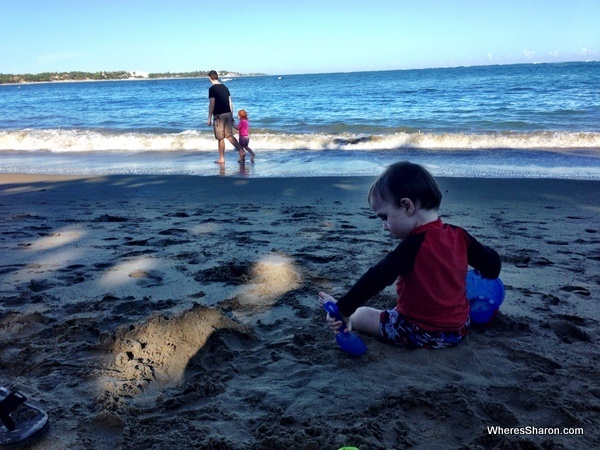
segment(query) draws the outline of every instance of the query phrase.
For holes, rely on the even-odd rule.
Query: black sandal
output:
[[[48,416],[46,412],[26,402],[27,398],[17,391],[12,392],[0,385],[0,448],[5,449],[16,449],[32,443],[40,438],[45,434],[49,427]]]

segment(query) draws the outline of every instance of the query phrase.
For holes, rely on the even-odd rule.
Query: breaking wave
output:
[[[266,130],[258,130],[251,135],[252,146],[260,150],[315,150],[359,150],[363,151],[376,150],[416,149],[425,150],[455,150],[516,149],[562,151],[587,149],[600,152],[600,132],[540,132],[518,133],[514,132],[483,134],[400,132],[380,135],[330,134],[325,133],[305,134],[282,133]],[[110,131],[50,129],[44,130],[26,129],[23,130],[0,131],[0,150],[7,151],[95,152],[110,151],[134,152],[145,151],[214,151],[217,146],[211,131],[186,131],[179,133],[116,132]]]

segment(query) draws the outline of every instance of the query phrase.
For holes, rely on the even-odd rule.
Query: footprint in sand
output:
[[[153,287],[162,285],[163,281],[162,272],[154,270],[137,270],[130,273],[129,277],[136,279],[138,279],[137,284],[143,287]]]
[[[527,366],[530,370],[534,370],[545,374],[554,375],[557,369],[561,369],[562,365],[550,358],[544,356],[540,354],[523,350],[524,349],[517,350],[510,348],[508,350],[507,359],[515,364]]]
[[[564,286],[560,287],[560,290],[577,294],[583,296],[590,296],[591,294],[589,290],[583,287],[578,286],[574,286],[566,285],[568,286]]]
[[[96,222],[105,223],[113,223],[126,222],[130,219],[128,219],[124,217],[117,216],[113,216],[108,214],[105,214],[93,220]]]
[[[550,325],[552,329],[556,335],[558,337],[564,342],[570,344],[576,341],[581,342],[590,342],[591,340],[590,336],[582,329],[574,324],[567,321],[559,321]]]
[[[14,265],[0,266],[0,275],[3,275],[18,271],[25,267],[25,264],[18,264]]]
[[[32,279],[30,282],[29,286],[28,286],[30,290],[37,293],[38,292],[42,292],[57,286],[57,283],[44,279]]]
[[[201,283],[212,282],[221,282],[232,285],[244,284],[249,282],[252,263],[247,261],[240,262],[238,261],[232,261],[219,266],[212,267],[199,272],[194,276],[194,280]]]
[[[189,216],[190,215],[186,212],[175,212],[173,213],[169,213],[165,215],[166,217],[177,218],[188,218]]]

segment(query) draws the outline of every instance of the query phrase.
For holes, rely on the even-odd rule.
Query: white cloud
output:
[[[597,58],[600,57],[600,51],[595,50],[591,50],[587,48],[582,48],[579,54],[584,57],[589,59],[593,58]]]
[[[524,48],[523,53],[522,51],[523,55],[526,59],[530,59],[536,56],[536,52],[531,50],[525,49]]]

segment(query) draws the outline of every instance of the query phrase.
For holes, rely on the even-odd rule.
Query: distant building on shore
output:
[[[148,78],[149,76],[149,72],[137,71],[132,71],[128,73],[130,73],[130,77],[133,78]]]

